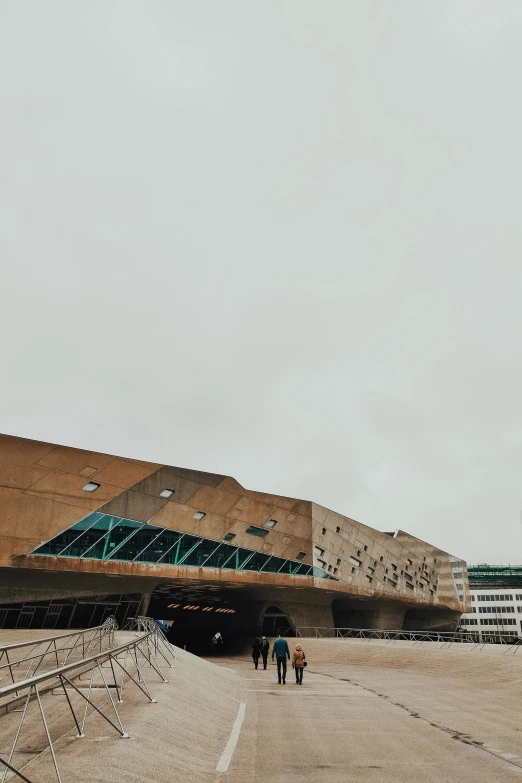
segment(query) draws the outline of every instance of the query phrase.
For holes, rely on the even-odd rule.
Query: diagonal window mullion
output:
[[[282,569],[286,566],[287,563],[290,563],[290,573],[293,573],[291,569],[292,563],[292,561],[285,559],[283,563],[279,569],[278,569],[277,573],[280,573]]]
[[[141,549],[133,560],[137,560],[141,555],[144,552],[164,533],[166,529],[162,528],[153,539],[149,542]]]
[[[183,563],[192,552],[203,542],[203,539],[201,538],[190,548],[176,565],[182,565]]]
[[[80,555],[80,558],[82,558],[95,547],[102,541],[103,541],[105,537],[109,535],[110,531],[108,530],[107,530],[86,550]]]
[[[240,548],[241,547],[235,547],[233,552],[230,555],[224,562],[221,567],[222,568],[226,568],[230,560],[236,556]]]
[[[112,551],[107,557],[107,560],[112,558],[114,554],[116,554],[121,548],[123,546],[137,533],[142,530],[147,523],[143,523],[138,527],[133,529],[131,533],[116,547]]]
[[[214,550],[205,558],[200,567],[206,566],[205,565],[205,564],[215,553],[220,547],[222,544],[222,542],[219,542]]]
[[[90,525],[79,533],[79,535],[59,551],[57,556],[61,556],[64,551],[70,547],[85,533],[89,530],[101,520],[106,515],[102,514],[90,524]]]
[[[261,572],[268,564],[273,557],[273,555],[270,555],[266,561],[261,567],[259,570]]]
[[[255,556],[253,555],[258,554],[255,550],[250,553],[250,555],[243,561],[238,570],[243,570],[245,567],[250,561],[250,560]]]
[[[172,549],[178,545],[186,535],[184,532],[182,535],[181,533],[180,538],[179,538],[165,551],[156,563],[156,564],[161,562]],[[178,531],[172,531],[168,528],[164,529],[170,532],[180,532]]]

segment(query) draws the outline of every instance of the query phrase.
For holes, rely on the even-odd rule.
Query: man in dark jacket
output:
[[[276,657],[278,676],[278,682],[280,685],[282,680],[283,685],[286,684],[287,658],[290,661],[290,654],[288,644],[286,639],[282,638],[281,634],[279,633],[278,637],[274,643],[272,650],[272,660]]]
[[[261,641],[261,647],[260,645],[262,659],[263,661],[263,667],[265,671],[267,667],[268,654],[270,648],[270,644],[264,635]]]

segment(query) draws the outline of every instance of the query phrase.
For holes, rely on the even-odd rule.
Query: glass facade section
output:
[[[301,576],[312,575],[319,578],[336,579],[320,568],[256,551],[178,531],[97,512],[93,512],[70,528],[34,550],[31,554],[76,558],[164,564],[251,571],[267,573],[280,573]]]

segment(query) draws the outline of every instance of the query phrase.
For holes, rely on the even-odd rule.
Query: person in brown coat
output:
[[[292,667],[294,668],[296,677],[296,684],[301,685],[303,680],[303,676],[304,668],[306,664],[306,658],[305,654],[300,645],[297,645],[292,657]]]

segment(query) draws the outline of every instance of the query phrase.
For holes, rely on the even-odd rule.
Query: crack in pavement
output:
[[[463,732],[440,725],[424,717],[417,712],[409,708],[405,705],[395,701],[390,697],[375,690],[348,678],[339,677],[321,672],[308,671],[320,676],[324,676],[339,681],[347,682],[363,690],[371,693],[404,711],[412,717],[421,720],[439,731],[449,734],[452,738],[457,740],[466,745],[474,747],[487,753],[517,768],[522,769],[522,764],[516,762],[488,748],[481,741],[473,740],[470,735]]]

